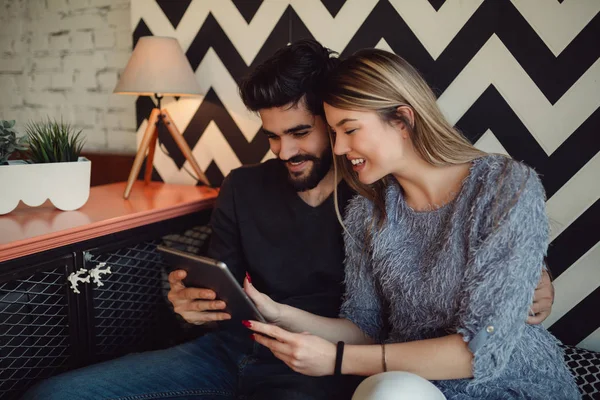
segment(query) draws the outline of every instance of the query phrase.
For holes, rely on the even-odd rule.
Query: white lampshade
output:
[[[175,96],[196,95],[203,94],[193,71],[178,41],[174,38],[166,37],[147,36],[140,38],[117,85],[113,92],[119,94],[150,95],[157,94]]]

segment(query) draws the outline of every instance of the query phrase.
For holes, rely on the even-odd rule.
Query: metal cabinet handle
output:
[[[81,268],[76,272],[71,273],[67,279],[71,284],[70,288],[72,289],[74,293],[79,294],[80,294],[78,287],[79,282],[85,283],[89,283],[90,281],[90,276],[84,276],[88,273],[88,269]]]
[[[92,277],[94,283],[96,283],[98,287],[103,286],[104,284],[101,280],[101,275],[107,275],[112,273],[109,265],[107,268],[102,268],[106,266],[106,262],[101,262],[94,268],[89,271],[89,276]]]

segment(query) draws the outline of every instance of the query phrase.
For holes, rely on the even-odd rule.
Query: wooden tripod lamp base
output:
[[[140,172],[143,161],[147,154],[146,166],[144,180],[146,184],[150,181],[153,167],[153,161],[158,139],[158,124],[161,119],[165,125],[181,151],[192,167],[198,179],[206,185],[211,185],[196,161],[187,143],[178,130],[166,109],[154,108],[151,113],[146,130],[131,169],[124,194],[124,198],[128,200],[132,187]]]

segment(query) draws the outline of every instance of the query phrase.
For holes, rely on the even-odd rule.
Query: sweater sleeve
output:
[[[481,383],[495,378],[506,366],[517,342],[527,327],[526,320],[535,289],[540,277],[543,258],[547,250],[549,235],[549,229],[545,208],[545,192],[537,175],[532,169],[513,161],[506,161],[504,174],[485,183],[489,193],[481,193],[485,200],[475,212],[480,219],[478,241],[470,255],[461,292],[458,333],[462,335],[474,355],[473,365],[474,383]]]
[[[369,205],[367,200],[358,196],[351,200],[348,206],[344,223],[346,230],[344,234],[345,257],[345,292],[341,308],[340,317],[345,318],[353,322],[367,335],[375,341],[382,340],[382,307],[380,297],[377,292],[371,268],[371,256],[365,243],[365,235],[373,215],[368,209]]]

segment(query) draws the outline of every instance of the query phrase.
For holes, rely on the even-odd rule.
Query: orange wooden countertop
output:
[[[0,216],[0,262],[5,261],[129,229],[185,215],[213,207],[218,193],[216,189],[204,187],[168,184],[152,182],[145,186],[143,181],[136,181],[128,201],[122,198],[126,182],[91,187],[89,200],[81,209],[73,211],[59,211],[48,201],[39,207],[28,207],[22,203],[14,210],[8,214]]]

